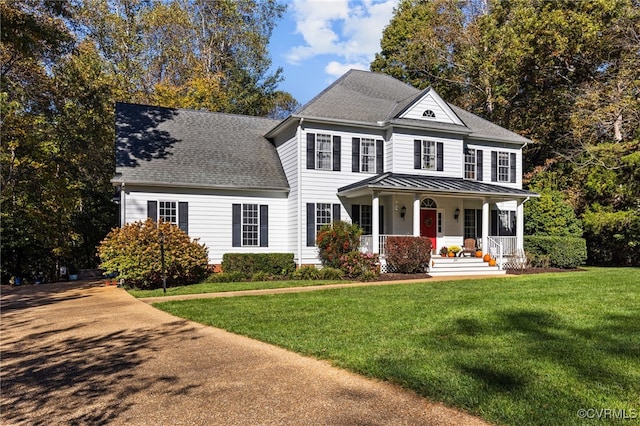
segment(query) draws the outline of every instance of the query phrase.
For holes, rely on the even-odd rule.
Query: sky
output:
[[[273,32],[269,47],[274,69],[279,67],[283,69],[284,82],[280,83],[279,89],[291,93],[300,104],[305,104],[334,81],[350,69],[368,70],[376,52],[380,52],[380,41],[384,28],[390,21],[399,0],[283,0],[288,5],[287,11]]]

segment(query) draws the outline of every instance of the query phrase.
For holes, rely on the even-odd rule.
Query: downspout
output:
[[[302,219],[302,195],[301,191],[302,185],[302,129],[304,118],[300,118],[300,119],[297,131],[298,146],[297,173],[297,216],[298,236],[297,241],[298,263],[298,267],[302,267],[302,240],[303,236]]]
[[[126,198],[125,187],[125,183],[123,182],[120,187],[121,193],[121,215],[120,213],[121,218],[121,222],[120,226],[123,227],[126,223]]]

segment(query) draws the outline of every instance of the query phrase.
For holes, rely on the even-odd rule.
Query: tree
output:
[[[83,35],[96,43],[101,53],[112,65],[114,74],[119,75],[128,101],[157,104],[167,107],[183,107],[233,113],[265,116],[292,106],[276,87],[282,79],[282,69],[270,73],[271,60],[268,55],[267,45],[275,24],[284,12],[285,6],[274,0],[222,0],[214,2],[203,0],[173,0],[165,2],[155,2],[140,0],[118,0],[108,3],[101,0],[85,0],[79,7],[78,13]]]
[[[402,0],[383,36],[380,51],[371,65],[372,70],[388,73],[419,88],[432,86],[448,100],[531,139],[525,151],[525,181],[531,182],[552,179],[558,184],[552,189],[562,191],[578,217],[583,216],[587,240],[595,245],[600,231],[607,228],[593,223],[588,213],[606,208],[612,215],[611,229],[618,228],[617,212],[626,217],[636,211],[640,190],[636,184],[634,167],[640,134],[640,56],[637,49],[640,44],[640,4],[635,0],[564,0],[556,1],[504,0],[474,1],[434,0],[430,1]],[[559,194],[550,194],[550,199],[531,203],[530,209],[548,202],[550,208]],[[635,244],[636,236],[625,234],[624,244]]]

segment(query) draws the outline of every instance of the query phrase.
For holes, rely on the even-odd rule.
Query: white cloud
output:
[[[388,24],[393,14],[393,8],[398,4],[398,0],[362,0],[358,1],[340,0],[294,0],[292,7],[293,17],[296,23],[296,32],[302,35],[305,44],[292,47],[286,55],[287,62],[294,64],[322,55],[333,56],[325,68],[325,72],[336,77],[351,68],[367,69],[375,54],[379,49],[379,44],[384,27]]]
[[[332,61],[327,64],[324,70],[327,74],[333,77],[331,80],[332,82],[335,78],[339,77],[351,69],[369,70],[369,63],[341,63],[336,61]]]

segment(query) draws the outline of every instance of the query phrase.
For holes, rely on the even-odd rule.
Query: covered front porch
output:
[[[475,240],[477,248],[497,259],[502,266],[508,257],[520,257],[524,255],[523,244],[523,204],[530,198],[538,195],[528,191],[465,179],[407,175],[385,173],[340,189],[338,194],[351,216],[352,222],[359,224],[365,230],[361,242],[363,251],[378,254],[384,259],[386,239],[390,236],[425,236],[432,240],[432,253],[436,255],[443,246],[449,247],[453,245],[463,247],[465,238]]]

